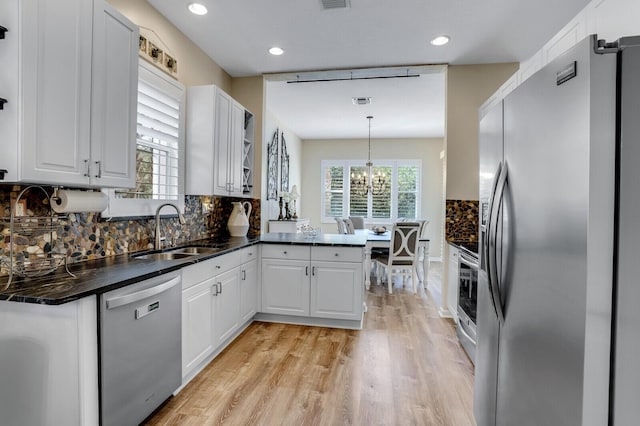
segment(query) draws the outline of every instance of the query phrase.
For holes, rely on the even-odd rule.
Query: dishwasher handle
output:
[[[147,289],[120,296],[114,297],[106,300],[106,309],[112,309],[133,303],[156,295],[168,290],[181,282],[181,276],[178,275],[172,279]]]

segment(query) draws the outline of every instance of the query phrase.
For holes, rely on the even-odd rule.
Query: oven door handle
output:
[[[508,169],[505,162],[500,174],[497,179],[496,190],[490,222],[491,224],[489,236],[489,249],[488,253],[489,259],[488,265],[489,279],[489,288],[495,311],[501,325],[504,323],[504,309],[502,303],[502,298],[500,292],[501,287],[499,282],[500,276],[497,263],[498,249],[497,243],[498,235],[498,224],[499,212],[503,202],[504,192],[508,175]]]
[[[461,251],[460,250],[459,260],[462,264],[463,263],[468,266],[477,271],[479,268],[479,262],[475,259],[466,255]]]

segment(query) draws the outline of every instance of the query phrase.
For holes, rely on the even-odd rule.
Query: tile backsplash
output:
[[[14,250],[41,253],[53,252],[65,253],[70,257],[69,262],[83,261],[153,248],[155,236],[155,219],[151,217],[112,219],[102,218],[100,213],[71,213],[59,219],[55,231],[51,234],[27,236],[16,235]],[[209,238],[224,239],[229,237],[226,225],[232,209],[232,201],[251,201],[252,207],[248,236],[256,236],[260,234],[260,199],[241,199],[229,197],[211,197],[186,195],[185,200],[185,225],[180,225],[177,218],[163,218],[161,222],[161,233],[168,241],[172,240],[179,244],[194,240]],[[10,240],[9,219],[11,206],[24,186],[14,185],[0,185],[0,218],[5,218],[0,223],[0,256],[8,256]],[[47,216],[49,212],[48,200],[42,191],[29,190],[23,197],[26,201],[27,213],[32,216]],[[53,187],[43,186],[49,195],[53,193]],[[203,213],[203,204],[210,206],[209,213]],[[7,271],[0,268],[0,275],[6,275]]]
[[[478,242],[478,236],[479,200],[446,200],[446,217],[445,221],[446,225],[445,234],[447,241],[470,242]]]

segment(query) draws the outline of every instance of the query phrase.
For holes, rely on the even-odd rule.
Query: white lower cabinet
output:
[[[362,283],[362,264],[341,262],[317,262],[312,262],[312,272],[310,290],[310,316],[315,317],[356,320],[360,320],[362,315],[363,288]]]
[[[268,259],[263,258],[262,263],[262,312],[276,314],[300,316],[309,316],[309,290],[310,286],[309,275],[310,261],[294,260]]]
[[[213,294],[215,299],[214,316],[214,344],[216,347],[222,344],[237,330],[240,324],[240,267],[237,267],[216,277],[216,288]]]
[[[446,306],[451,316],[457,321],[458,292],[459,280],[459,262],[458,258],[459,254],[459,249],[451,244],[448,244],[448,257],[447,280],[447,289]]]
[[[236,251],[182,268],[183,291],[182,296],[182,370],[183,382],[187,381],[214,356],[231,341],[231,337],[252,318],[255,312],[257,293],[256,278],[253,284],[245,287],[243,277],[252,275],[243,273],[245,265],[241,263],[244,255],[242,251]],[[249,315],[244,306],[253,304],[253,313]],[[257,250],[251,247],[242,250]]]
[[[258,291],[258,263],[257,257],[252,260],[243,264],[241,267],[240,290],[240,322],[243,323],[251,319],[257,313]]]
[[[362,321],[364,286],[363,279],[363,251],[362,247],[302,246],[279,245],[262,245],[262,313],[329,319]]]
[[[212,295],[215,284],[215,279],[211,278],[183,291],[182,304],[182,369],[183,377],[194,368],[209,356],[214,351],[213,332],[213,323],[214,301]]]

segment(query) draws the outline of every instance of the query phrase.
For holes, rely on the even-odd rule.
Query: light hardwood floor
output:
[[[367,295],[368,310],[363,330],[358,331],[255,322],[178,394],[174,397],[147,422],[151,425],[404,425],[462,426],[475,424],[472,413],[473,367],[457,342],[453,322],[439,317],[431,294],[421,289],[415,296],[409,284],[405,290],[398,281],[391,296],[380,285],[373,285]],[[429,278],[431,283],[441,279],[441,264],[434,262]]]

